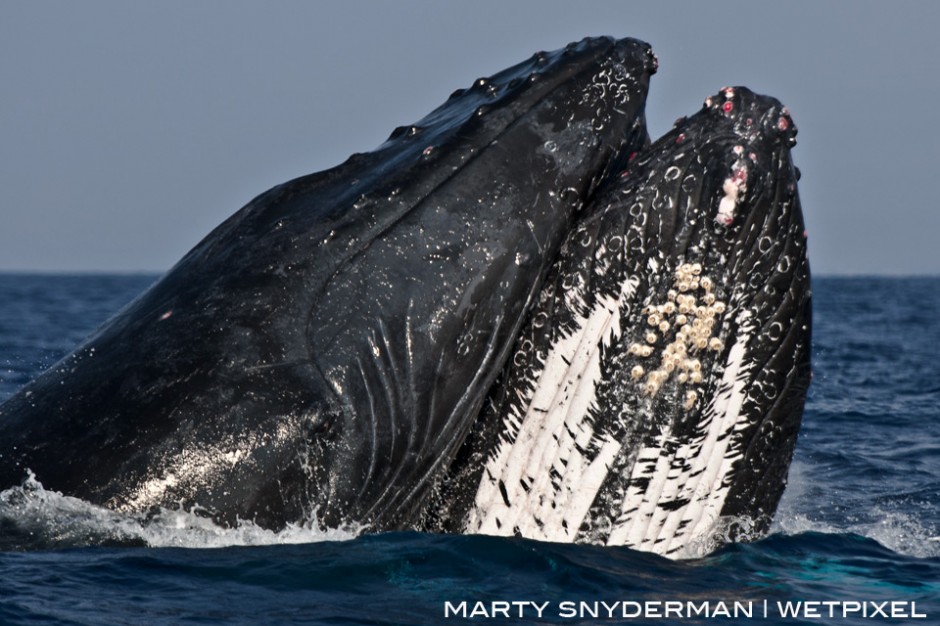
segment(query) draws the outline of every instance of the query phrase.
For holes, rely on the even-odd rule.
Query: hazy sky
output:
[[[303,1],[0,1],[0,270],[166,270],[217,224],[263,190],[288,179],[337,164],[353,152],[376,148],[395,126],[415,122],[455,90],[544,49],[551,50],[588,35],[632,36],[651,42],[661,62],[652,81],[647,113],[654,139],[724,85],[745,85],[783,100],[800,130],[794,159],[803,172],[800,189],[809,228],[811,261],[816,274],[940,274],[940,170],[940,2],[886,2],[577,1],[522,0]]]

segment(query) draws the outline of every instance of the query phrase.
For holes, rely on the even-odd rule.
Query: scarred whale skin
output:
[[[324,525],[358,522],[379,530],[412,527],[470,428],[577,211],[617,164],[616,159],[648,144],[643,112],[649,77],[656,63],[647,43],[598,37],[532,58],[461,91],[414,126],[397,129],[377,151],[355,155],[336,168],[287,182],[263,193],[208,235],[155,285],[121,311],[75,351],[0,406],[0,489],[21,483],[29,469],[46,488],[123,511],[144,513],[158,507],[198,507],[225,523],[245,519],[273,529],[305,520],[313,510]]]
[[[725,89],[633,160],[621,177],[600,193],[568,237],[482,415],[453,466],[431,527],[450,531],[523,536],[541,540],[622,545],[672,556],[701,555],[728,537],[755,536],[766,529],[784,488],[810,378],[811,297],[804,225],[790,153],[797,130],[781,102],[740,87]]]

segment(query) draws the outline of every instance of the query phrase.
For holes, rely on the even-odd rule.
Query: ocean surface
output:
[[[803,624],[940,623],[940,279],[819,279],[814,280],[814,378],[786,492],[770,536],[754,543],[731,545],[696,560],[674,561],[630,550],[540,543],[515,539],[399,533],[359,536],[351,529],[323,532],[308,524],[274,533],[249,525],[224,530],[197,516],[172,510],[146,521],[123,517],[44,489],[34,481],[0,493],[0,624],[341,624],[707,624],[724,623]],[[0,401],[55,362],[157,277],[153,276],[0,275]]]

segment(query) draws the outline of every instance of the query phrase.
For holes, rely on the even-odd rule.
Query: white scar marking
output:
[[[743,196],[747,189],[747,180],[748,168],[747,163],[741,155],[743,151],[743,147],[735,145],[734,152],[739,157],[732,166],[731,176],[724,180],[722,190],[724,194],[720,201],[715,221],[725,226],[729,226],[734,222],[736,206]]]

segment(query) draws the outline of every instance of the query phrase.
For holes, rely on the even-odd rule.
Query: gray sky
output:
[[[793,157],[804,173],[799,187],[809,227],[811,260],[816,274],[940,274],[940,212],[935,205],[940,183],[940,37],[940,2],[754,2],[669,2],[509,0],[444,1],[440,0],[277,2],[219,0],[142,2],[0,1],[0,270],[165,270],[225,218],[267,188],[291,178],[338,164],[353,152],[375,149],[395,126],[417,121],[456,89],[526,58],[539,49],[551,50],[588,35],[632,36],[651,42],[660,60],[660,72],[653,78],[646,112],[654,139],[724,85],[745,85],[784,101],[801,131]]]

